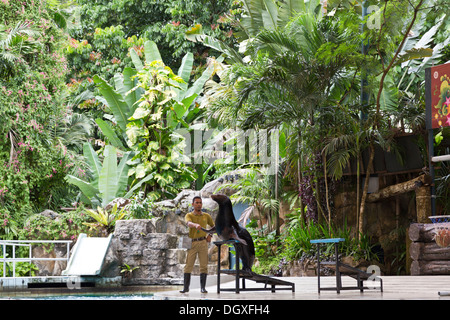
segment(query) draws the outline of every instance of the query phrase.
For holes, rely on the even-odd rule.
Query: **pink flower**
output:
[[[449,108],[450,106],[450,97],[446,97],[446,101],[442,104],[446,104]]]

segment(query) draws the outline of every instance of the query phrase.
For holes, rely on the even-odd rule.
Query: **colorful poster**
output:
[[[443,127],[450,126],[450,63],[445,64],[432,67],[425,70],[426,89],[427,129],[433,129]]]

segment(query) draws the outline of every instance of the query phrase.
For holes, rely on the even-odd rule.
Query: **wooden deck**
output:
[[[292,282],[295,284],[295,292],[284,291],[270,292],[242,292],[238,294],[229,291],[217,294],[215,285],[207,286],[208,294],[201,294],[198,288],[191,288],[189,293],[182,294],[177,291],[171,291],[159,292],[155,294],[155,299],[170,300],[187,299],[198,300],[196,299],[241,300],[340,300],[338,299],[348,300],[450,300],[450,295],[446,296],[439,295],[439,292],[447,292],[450,294],[450,275],[448,276],[382,276],[383,282],[383,293],[379,289],[367,290],[362,293],[358,290],[341,291],[339,294],[334,291],[323,291],[319,294],[317,288],[317,277],[282,277],[281,280]],[[329,277],[321,277],[321,285],[326,286],[335,286],[336,279],[333,275]],[[354,279],[347,276],[342,277],[343,285],[353,286],[355,282]],[[235,281],[221,282],[221,287],[226,288],[234,288]],[[256,285],[249,281],[247,286]]]

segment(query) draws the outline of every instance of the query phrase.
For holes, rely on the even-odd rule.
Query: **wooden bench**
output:
[[[353,267],[339,261],[338,244],[346,240],[342,238],[331,238],[329,239],[322,239],[310,240],[310,242],[317,245],[317,264],[318,286],[318,294],[322,290],[336,290],[338,294],[342,290],[359,290],[362,292],[366,289],[370,289],[374,287],[370,287],[364,286],[364,281],[370,280],[371,281],[378,281],[380,284],[380,291],[383,292],[383,286],[381,278],[372,274]],[[320,269],[321,265],[327,268],[335,271],[336,279],[336,287],[320,287]],[[334,243],[335,249],[335,261],[320,262],[320,244]],[[353,287],[344,287],[342,284],[342,275],[346,275],[353,278],[357,281],[357,285]]]
[[[239,264],[240,253],[237,246],[234,245],[240,241],[234,240],[230,240],[226,241],[219,241],[213,242],[218,248],[217,282],[217,294],[221,291],[233,291],[236,293],[240,293],[240,291],[269,291],[274,292],[277,290],[290,290],[295,293],[295,285],[294,283],[271,277],[250,272],[244,270],[240,270]],[[236,257],[235,269],[221,269],[220,263],[221,247],[224,244],[231,244],[235,247]],[[235,288],[220,288],[220,274],[235,275]],[[245,280],[250,280],[264,284],[264,287],[259,287],[247,288],[245,284]],[[239,282],[240,278],[242,281],[242,286],[240,286]]]

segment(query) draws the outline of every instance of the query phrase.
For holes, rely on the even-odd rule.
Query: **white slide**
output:
[[[97,276],[100,274],[104,259],[108,250],[112,238],[112,234],[105,238],[101,237],[87,237],[87,234],[81,233],[73,249],[73,253],[70,257],[66,270],[62,271],[62,275],[73,276]]]

